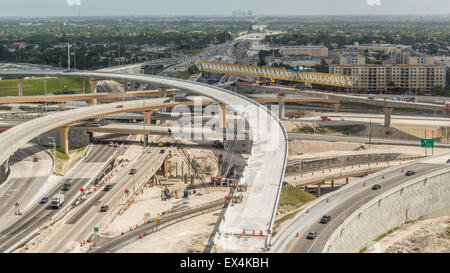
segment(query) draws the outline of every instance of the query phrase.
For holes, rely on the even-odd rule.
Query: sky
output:
[[[450,0],[0,0],[0,16],[77,16],[79,8],[81,16],[133,15],[137,16],[150,15],[231,15],[233,10],[252,10],[254,15],[345,15],[416,14],[450,14]],[[81,2],[81,6],[76,6],[77,2]]]

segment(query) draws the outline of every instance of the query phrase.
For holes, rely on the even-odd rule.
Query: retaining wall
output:
[[[405,223],[406,221],[413,220],[437,210],[450,206],[450,169],[443,169],[414,179],[388,191],[387,192],[365,204],[344,221],[334,232],[323,248],[323,252],[357,252],[364,248],[374,244],[373,240],[382,234]]]
[[[400,153],[381,153],[379,154],[369,154],[349,155],[332,157],[328,158],[314,159],[308,159],[292,161],[289,162],[286,168],[286,174],[294,173],[298,173],[303,171],[307,171],[320,170],[324,168],[330,168],[344,166],[354,164],[361,164],[374,162],[385,161],[390,161],[394,160],[400,156]]]

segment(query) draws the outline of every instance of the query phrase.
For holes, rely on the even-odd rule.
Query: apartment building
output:
[[[366,64],[362,65],[350,64],[342,65],[339,64],[330,66],[330,73],[349,75],[357,76],[357,80],[351,88],[356,91],[385,91],[391,82],[393,86],[411,90],[429,91],[435,87],[445,87],[446,83],[446,67],[441,65],[413,64],[386,64],[382,65]]]
[[[346,65],[350,64],[361,65],[366,64],[366,57],[362,54],[358,52],[336,52],[335,57],[335,63],[337,64]]]
[[[294,56],[304,56],[323,57],[327,57],[329,53],[327,47],[323,46],[312,46],[308,45],[306,46],[288,46],[282,47],[282,53],[283,57]]]

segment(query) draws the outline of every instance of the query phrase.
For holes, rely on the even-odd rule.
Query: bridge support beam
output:
[[[168,157],[166,156],[163,162],[162,168],[163,174],[164,177],[167,178],[169,173],[169,166]]]
[[[16,79],[18,90],[18,96],[23,96],[23,80],[22,78],[18,78]]]
[[[280,94],[276,97],[278,97],[279,107],[279,117],[280,119],[284,119],[285,117],[285,96],[284,94]]]
[[[333,103],[333,107],[335,112],[339,112],[340,104],[338,103],[334,104]]]
[[[60,111],[64,111],[66,108],[66,102],[61,102],[57,105],[59,105],[59,109]]]
[[[98,93],[97,92],[97,80],[91,78],[90,81],[90,90],[92,94]],[[91,105],[96,105],[97,103],[97,98],[92,98],[91,101]]]
[[[66,154],[70,153],[69,152],[69,137],[68,139],[69,126],[63,126],[58,128],[59,133],[60,137],[60,151],[64,152]]]
[[[160,93],[160,98],[166,97],[167,95],[167,88],[165,87],[160,87],[158,88]]]
[[[150,110],[145,110],[144,113],[144,122],[146,125],[150,125],[151,123],[151,119],[153,112]]]
[[[384,126],[388,128],[390,127],[391,123],[391,116],[393,109],[392,107],[384,107],[383,109],[385,117],[385,119]]]
[[[219,104],[219,128],[224,129],[222,128],[226,128],[226,116],[227,108],[226,104]]]

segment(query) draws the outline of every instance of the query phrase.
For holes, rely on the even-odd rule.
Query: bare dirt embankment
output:
[[[389,233],[364,252],[369,253],[450,253],[450,207],[431,214],[411,223],[403,225]]]

